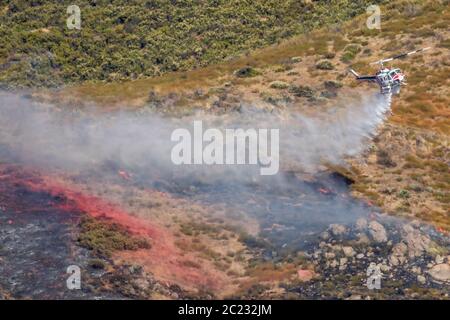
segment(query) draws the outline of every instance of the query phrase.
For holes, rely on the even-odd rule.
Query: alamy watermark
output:
[[[67,14],[69,14],[69,16],[66,21],[66,25],[69,30],[75,29],[80,30],[81,28],[81,11],[78,5],[71,5],[67,7]]]
[[[178,143],[172,148],[171,157],[172,162],[177,165],[260,165],[260,175],[274,175],[278,173],[279,169],[279,129],[225,129],[224,132],[215,128],[209,128],[203,131],[203,121],[193,121],[193,136],[187,128],[179,128],[173,131],[171,137],[171,141]]]
[[[375,289],[380,290],[381,288],[381,282],[382,276],[381,267],[378,265],[372,262],[369,266],[366,271],[367,278],[366,285],[368,289],[373,290]]]
[[[66,273],[71,275],[66,279],[66,285],[69,290],[77,290],[81,289],[81,270],[79,266],[75,265],[71,265],[67,268]]]
[[[367,7],[366,11],[369,16],[366,21],[366,25],[368,29],[381,29],[381,10],[379,6],[377,5],[371,5]]]

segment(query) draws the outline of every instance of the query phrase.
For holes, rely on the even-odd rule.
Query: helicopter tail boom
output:
[[[349,72],[353,74],[357,80],[364,81],[376,81],[376,76],[361,76],[354,70],[350,68],[349,71]]]

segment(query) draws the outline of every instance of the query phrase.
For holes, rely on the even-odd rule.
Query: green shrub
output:
[[[289,84],[285,82],[281,81],[273,81],[270,85],[271,88],[278,89],[285,89],[289,87]]]
[[[99,220],[89,217],[84,217],[79,224],[80,228],[80,232],[78,237],[78,241],[80,245],[88,249],[101,256],[108,257],[115,251],[122,250],[135,250],[143,248],[150,248],[150,244],[147,239],[142,237],[133,235],[123,227],[115,223],[108,221]]]
[[[242,78],[254,77],[260,74],[260,72],[255,69],[251,67],[245,67],[235,71],[235,76]]]
[[[218,1],[213,0],[203,1],[181,0],[174,1],[152,0],[113,0],[77,0],[81,13],[82,22],[81,30],[69,30],[65,23],[67,16],[66,11],[69,1],[40,0],[36,1],[11,0],[0,6],[0,70],[0,86],[58,86],[68,83],[77,83],[91,80],[102,81],[116,81],[156,76],[178,70],[185,71],[219,62],[249,50],[277,43],[284,39],[319,27],[344,21],[364,12],[368,4],[382,3],[386,0],[362,0],[355,2],[339,0],[329,2],[315,1],[311,3],[290,0]],[[326,49],[326,41],[320,39],[313,44],[316,53]]]
[[[96,269],[105,269],[107,265],[107,264],[104,260],[100,259],[91,259],[88,264],[89,264],[90,267]]]
[[[397,165],[392,159],[390,155],[386,150],[380,149],[377,152],[377,163],[386,167],[394,167]]]
[[[361,50],[361,46],[356,44],[350,44],[345,47],[344,52],[341,57],[341,61],[345,63],[348,63],[353,60],[356,56]]]
[[[329,90],[335,90],[340,88],[344,85],[342,83],[338,81],[328,80],[329,81],[325,81],[324,84],[325,88]]]
[[[307,86],[295,85],[291,85],[289,88],[289,92],[296,96],[301,97],[309,97],[309,98],[314,96],[314,90]]]
[[[324,60],[322,61],[321,61],[316,64],[316,68],[322,70],[333,70],[334,68],[333,64],[330,61]]]
[[[411,198],[410,197],[410,195],[408,191],[406,190],[402,190],[398,193],[398,197],[405,199]]]

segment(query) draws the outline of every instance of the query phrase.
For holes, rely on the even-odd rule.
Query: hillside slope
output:
[[[316,2],[284,0],[255,0],[251,1],[233,0],[179,0],[175,1],[155,0],[114,1],[100,0],[96,1],[88,0],[76,1],[81,11],[81,30],[66,28],[67,6],[74,4],[70,1],[39,1],[8,0],[0,2],[0,72],[0,85],[4,87],[57,86],[68,83],[96,80],[113,81],[150,77],[178,70],[187,70],[227,59],[246,50],[264,46],[320,26],[333,24],[350,18],[363,12],[367,5],[381,1],[360,0],[356,1],[338,0]]]
[[[68,101],[77,109],[87,101],[106,106],[150,107],[162,112],[188,113],[199,108],[222,112],[239,109],[242,104],[256,104],[271,108],[299,108],[302,112],[313,113],[320,107],[325,108],[333,103],[336,96],[350,96],[369,90],[377,91],[376,86],[357,84],[345,70],[350,66],[363,73],[371,73],[377,69],[369,67],[370,62],[409,50],[430,46],[432,50],[392,64],[403,69],[408,76],[408,86],[402,88],[400,95],[393,98],[393,112],[387,125],[361,158],[352,160],[351,176],[356,182],[353,186],[355,195],[367,198],[391,213],[404,216],[411,216],[435,223],[450,230],[450,209],[449,142],[450,126],[449,93],[450,55],[448,22],[450,18],[447,1],[397,1],[382,8],[382,30],[368,30],[365,25],[366,18],[365,14],[347,23],[315,31],[307,36],[298,36],[276,45],[253,51],[249,54],[218,64],[188,72],[177,72],[158,77],[120,83],[102,84],[88,84],[45,93],[40,92],[37,96]],[[329,65],[325,69],[320,65]]]
[[[145,116],[166,115],[171,116],[225,114],[240,117],[243,106],[252,106],[283,115],[284,111],[314,117],[332,118],[342,102],[350,109],[360,107],[363,97],[376,95],[378,88],[372,84],[359,84],[346,72],[349,66],[364,74],[376,72],[368,63],[403,52],[429,46],[432,50],[391,64],[401,68],[407,75],[408,85],[392,98],[392,112],[362,153],[347,160],[347,165],[340,166],[323,163],[316,179],[300,170],[282,167],[289,181],[302,182],[277,191],[277,185],[248,184],[247,188],[215,188],[200,176],[198,180],[167,178],[158,170],[123,168],[120,162],[90,160],[89,171],[30,174],[18,167],[0,166],[7,203],[24,203],[23,192],[15,191],[31,182],[34,192],[51,195],[56,205],[71,199],[69,209],[80,210],[94,217],[120,216],[116,220],[130,227],[129,216],[150,223],[152,233],[148,243],[139,238],[128,239],[123,229],[107,229],[101,219],[82,226],[81,240],[93,253],[107,251],[114,258],[95,257],[91,268],[117,269],[115,273],[106,273],[103,285],[91,290],[119,290],[128,297],[143,299],[177,298],[354,299],[448,299],[449,276],[440,274],[449,268],[450,194],[450,124],[449,93],[450,55],[448,22],[450,18],[449,1],[425,0],[398,0],[382,6],[382,30],[367,30],[365,13],[344,23],[331,24],[268,46],[263,37],[241,31],[249,37],[230,47],[226,54],[198,60],[173,72],[163,69],[160,76],[121,81],[113,80],[135,77],[130,74],[104,73],[108,83],[90,80],[104,79],[93,71],[103,59],[82,66],[84,79],[75,70],[67,79],[61,76],[72,64],[40,71],[38,79],[30,75],[27,54],[18,57],[14,66],[7,63],[2,76],[9,86],[71,84],[61,88],[33,88],[27,98],[55,103],[48,107],[58,115],[73,110],[75,115],[90,115],[120,109],[120,113],[136,116],[150,127],[155,125]],[[305,243],[304,227],[327,206],[340,218],[351,212],[352,206],[339,207],[336,203],[354,203],[348,188],[369,217],[345,225],[335,220],[301,250],[295,245]],[[381,264],[384,275],[381,291],[366,288],[367,267],[372,263]],[[231,203],[231,207],[200,197],[210,192]],[[116,247],[133,247],[133,240],[151,249],[120,250]],[[120,127],[110,135],[94,134],[110,139],[128,132]],[[128,48],[116,47],[119,60],[128,56]],[[293,141],[293,148],[303,152],[301,136]],[[234,57],[235,52],[257,46],[265,46]],[[18,135],[3,125],[4,137]],[[150,134],[132,137],[133,141],[145,141]],[[279,30],[260,29],[263,34],[289,29],[280,26]],[[30,102],[23,98],[23,105],[6,104],[16,110]],[[91,47],[94,56],[108,49]],[[349,117],[348,128],[361,118]],[[183,38],[189,46],[202,42]],[[36,135],[31,135],[34,148],[39,140]],[[101,154],[101,144],[96,144],[95,154]],[[332,182],[343,183],[343,193]],[[189,3],[176,1],[171,7]],[[123,68],[134,65],[127,59]],[[54,133],[49,142],[59,141]],[[322,132],[327,132],[328,121],[324,124]],[[254,6],[242,1],[241,6]],[[110,7],[122,1],[112,1]],[[41,5],[46,1],[33,1]]]

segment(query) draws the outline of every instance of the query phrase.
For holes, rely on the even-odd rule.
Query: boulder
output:
[[[428,270],[428,274],[435,280],[442,282],[450,283],[450,265],[445,263],[441,263],[443,264],[438,264],[433,266],[432,268]]]
[[[395,245],[392,249],[392,253],[389,258],[389,262],[393,265],[395,266],[400,265],[406,262],[407,258],[405,256],[408,250],[408,249],[407,245],[401,242]]]
[[[356,253],[352,247],[350,246],[345,246],[341,248],[343,249],[342,250],[345,256],[348,257],[353,257]]]
[[[358,238],[357,242],[360,244],[369,244],[370,242],[370,240],[368,236],[364,233],[359,233],[358,235],[357,233],[357,238]]]
[[[326,252],[325,254],[325,258],[328,259],[334,259],[336,257],[335,253],[331,252]]]
[[[329,228],[331,232],[334,236],[337,236],[345,234],[347,232],[347,228],[343,225],[339,224],[331,224]]]
[[[367,220],[363,218],[358,218],[356,222],[356,229],[360,231],[364,231],[367,227]]]
[[[388,240],[386,231],[382,224],[376,221],[371,221],[369,224],[369,232],[373,239],[377,242],[385,242]]]
[[[444,257],[443,257],[439,255],[437,255],[435,259],[435,262],[436,264],[440,264],[444,263]]]
[[[417,281],[421,284],[425,284],[426,282],[426,278],[422,275],[418,275],[417,277]]]
[[[431,239],[427,236],[421,233],[420,230],[416,229],[411,225],[405,225],[402,230],[402,236],[403,240],[406,244],[408,249],[408,256],[411,258],[420,256],[429,251],[433,243]]]

